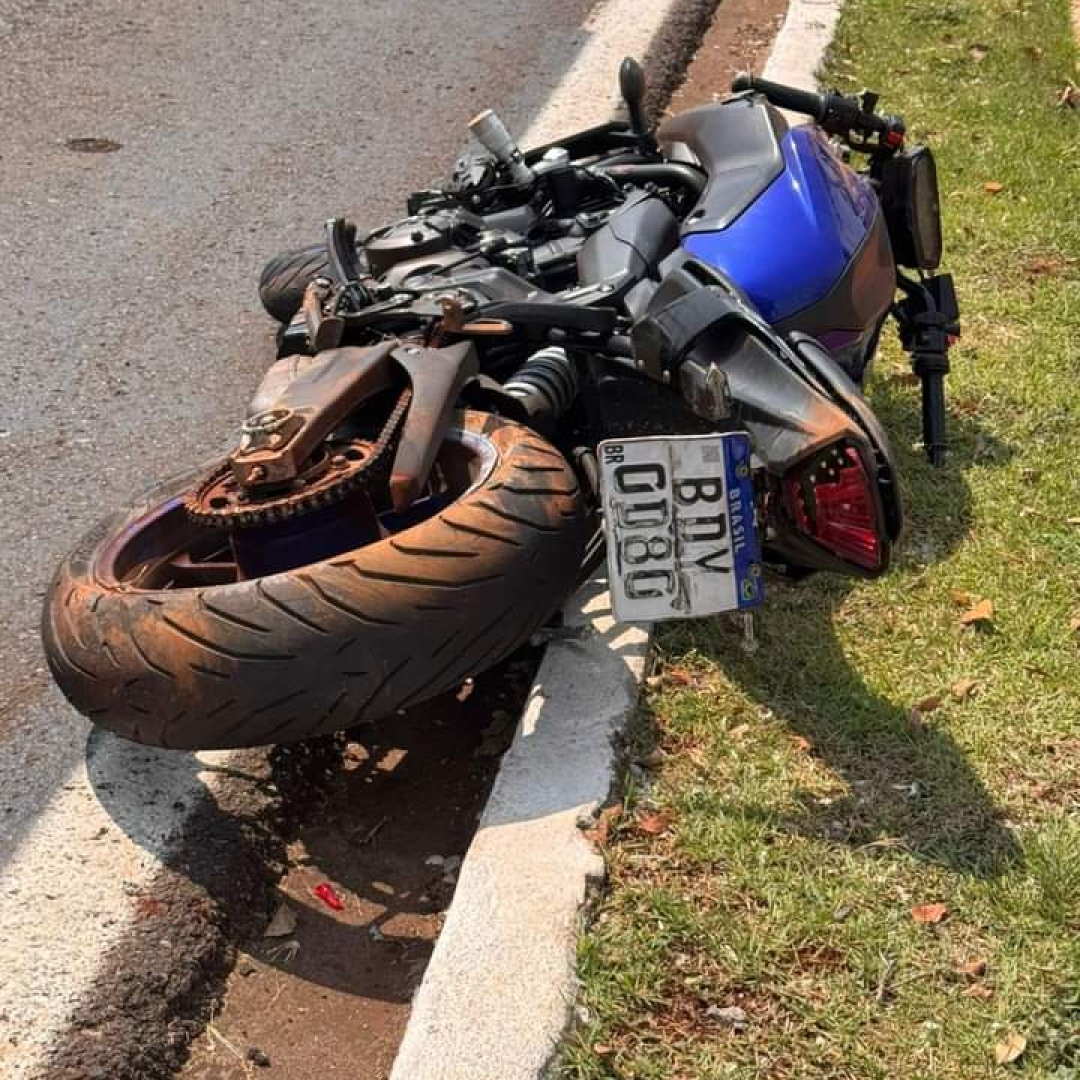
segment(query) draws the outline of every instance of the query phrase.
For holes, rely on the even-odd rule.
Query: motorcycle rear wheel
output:
[[[261,578],[228,580],[226,533],[190,522],[182,501],[197,476],[189,475],[165,483],[87,535],[60,569],[46,597],[42,639],[53,676],[72,704],[96,724],[140,743],[186,749],[226,748],[292,741],[380,718],[448,690],[514,651],[557,609],[576,581],[586,534],[586,515],[576,476],[560,453],[529,429],[485,413],[459,412],[440,453],[438,467],[445,491],[435,510],[418,523],[336,557]]]

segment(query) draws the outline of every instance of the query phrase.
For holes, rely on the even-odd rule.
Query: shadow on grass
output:
[[[885,847],[905,850],[916,858],[979,878],[995,878],[1022,862],[1021,849],[985,787],[948,731],[932,726],[914,731],[909,716],[913,701],[892,702],[871,689],[846,654],[836,633],[835,616],[852,583],[842,579],[821,577],[813,586],[773,583],[759,627],[759,649],[751,656],[742,651],[739,631],[720,620],[672,629],[667,640],[676,649],[689,645],[713,659],[738,686],[812,744],[814,753],[847,785],[850,794],[825,806],[810,799],[787,827],[857,847]],[[993,442],[970,419],[951,418],[954,453],[948,467],[932,471],[914,450],[900,449],[901,473],[909,479],[906,510],[910,528],[900,566],[940,559],[956,548],[971,529],[971,499],[964,472],[976,462],[994,467],[1008,459],[1008,448]],[[875,395],[875,405],[888,429],[909,442],[919,423],[915,396],[901,397],[885,388]],[[900,632],[888,642],[893,650],[913,647]]]

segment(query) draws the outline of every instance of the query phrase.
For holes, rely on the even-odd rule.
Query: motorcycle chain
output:
[[[331,505],[357,489],[369,489],[384,480],[391,463],[412,396],[411,389],[405,388],[401,394],[375,442],[352,440],[325,444],[328,459],[338,450],[362,446],[367,456],[338,470],[328,460],[312,479],[301,478],[293,489],[259,498],[249,497],[241,502],[241,488],[229,485],[233,471],[227,461],[216,468],[185,496],[185,510],[192,520],[206,527],[251,527],[284,521]],[[211,505],[211,498],[215,502],[225,501],[225,505]],[[333,476],[326,480],[326,470],[333,471]]]

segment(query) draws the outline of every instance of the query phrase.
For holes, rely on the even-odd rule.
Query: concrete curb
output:
[[[620,626],[612,620],[606,592],[596,583],[575,596],[567,608],[567,623],[579,633],[554,641],[547,650],[510,749],[506,753],[476,835],[465,858],[454,898],[415,1001],[390,1080],[535,1080],[543,1074],[569,1024],[576,987],[575,944],[588,886],[603,878],[603,858],[580,832],[580,819],[592,815],[608,795],[614,780],[613,740],[636,708],[651,641],[651,627]],[[809,88],[831,40],[843,0],[793,0],[764,71],[765,77]],[[525,146],[591,119],[580,111],[587,85],[609,86],[619,56],[635,51],[624,38],[587,47],[582,61],[590,66],[567,82],[574,103],[563,112],[558,92],[524,141]],[[635,0],[613,0],[594,19],[618,37],[616,14]]]
[[[787,14],[775,41],[768,61],[762,73],[764,78],[810,90],[817,89],[817,72],[832,41],[844,0],[791,0]],[[807,118],[799,116],[799,122],[805,122]]]
[[[477,833],[465,858],[455,896],[415,1002],[390,1080],[531,1080],[541,1074],[567,1025],[575,989],[575,940],[589,884],[603,878],[603,859],[579,829],[580,818],[592,815],[608,794],[612,783],[612,739],[636,706],[651,638],[648,629],[616,624],[610,616],[606,591],[595,585],[575,597],[566,613],[570,636],[549,644],[510,749],[505,755]]]

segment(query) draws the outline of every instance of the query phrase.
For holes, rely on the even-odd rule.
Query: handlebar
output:
[[[877,95],[867,93],[860,98],[847,96],[832,92],[821,94],[777,83],[741,72],[733,80],[731,86],[733,92],[753,91],[761,94],[777,107],[811,116],[829,135],[846,135],[854,131],[864,136],[879,135],[882,144],[891,151],[902,147],[904,139],[904,123],[899,117],[880,115],[873,111],[877,101]]]
[[[732,92],[754,91],[761,94],[777,107],[804,114],[809,116],[819,123],[825,119],[827,109],[824,95],[769,81],[744,72],[736,75],[731,85]]]

